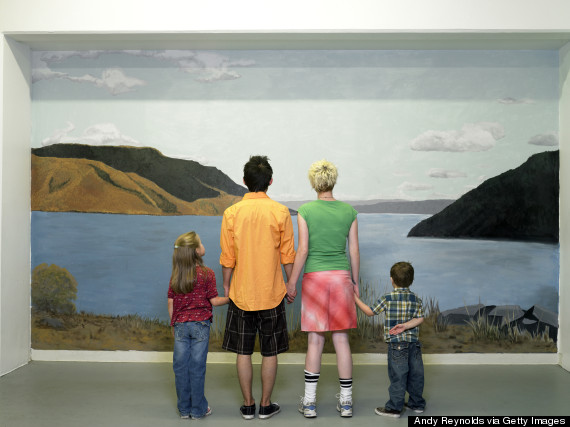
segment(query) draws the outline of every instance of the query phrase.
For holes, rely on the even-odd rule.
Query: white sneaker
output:
[[[352,417],[353,413],[352,404],[352,400],[351,398],[347,399],[342,398],[341,400],[340,393],[336,395],[337,399],[337,405],[336,409],[340,412],[340,416],[343,417]]]
[[[316,406],[316,402],[309,402],[305,403],[304,397],[300,397],[299,409],[298,407],[299,412],[303,414],[305,418],[313,418],[317,417]]]

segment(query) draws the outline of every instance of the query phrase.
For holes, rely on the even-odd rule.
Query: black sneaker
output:
[[[244,405],[240,407],[240,412],[244,420],[250,420],[255,418],[256,406],[254,403],[253,405],[247,406]]]
[[[375,409],[375,413],[379,415],[391,417],[395,418],[399,418],[401,416],[401,412],[396,410],[390,409],[383,407],[379,407]]]
[[[280,411],[280,407],[278,403],[271,403],[270,405],[266,406],[261,406],[260,404],[259,414],[259,418],[262,419],[266,419],[271,417],[279,413]]]

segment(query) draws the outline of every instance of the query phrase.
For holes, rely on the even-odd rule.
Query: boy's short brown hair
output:
[[[391,267],[390,271],[390,275],[396,286],[405,288],[410,287],[414,279],[414,270],[410,262],[397,262]]]

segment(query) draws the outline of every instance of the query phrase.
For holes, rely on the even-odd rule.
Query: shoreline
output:
[[[98,315],[83,313],[60,315],[48,315],[32,311],[32,321],[31,348],[38,350],[118,350],[151,351],[172,351],[173,341],[170,325],[155,319],[143,319],[136,315],[118,316]],[[436,332],[430,318],[426,316],[426,320],[420,327],[420,340],[424,354],[477,353],[557,353],[557,344],[546,337],[532,337],[523,335],[518,342],[507,339],[494,340],[476,339],[469,325],[448,325],[444,331]],[[387,353],[387,345],[380,334],[370,337],[365,336],[365,331],[360,327],[349,332],[352,353]],[[307,345],[307,334],[297,329],[289,331],[291,353],[306,353]],[[223,336],[221,320],[214,315],[210,336],[210,352],[222,351],[221,346]],[[334,353],[334,348],[328,332],[323,353]]]

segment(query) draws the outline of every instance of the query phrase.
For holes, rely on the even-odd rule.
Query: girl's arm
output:
[[[173,310],[173,299],[169,298],[168,299],[168,310],[170,322],[172,320]]]
[[[170,324],[172,320],[173,310],[173,300],[172,298],[168,298],[167,303],[168,301],[168,306],[169,320],[170,318],[169,324]],[[174,337],[174,329],[175,328],[171,327],[172,334]]]
[[[353,222],[349,231],[348,239],[350,259],[352,276],[353,283],[356,296],[359,297],[359,279],[360,257],[359,251],[358,230],[358,223],[356,218]]]
[[[424,320],[423,316],[419,318],[414,318],[407,322],[394,326],[389,332],[390,335],[397,335],[405,331],[406,330],[414,328],[418,326],[424,321]]]
[[[209,299],[209,300],[213,307],[214,306],[221,306],[229,303],[229,297],[223,297],[217,296],[215,297]]]
[[[301,215],[297,215],[298,231],[298,246],[291,274],[288,279],[287,288],[288,300],[290,296],[294,299],[296,295],[296,285],[308,255],[308,242],[309,236],[308,227],[306,222]]]
[[[375,314],[370,307],[360,300],[359,296],[355,294],[354,296],[356,304],[359,308],[362,311],[368,316],[374,316]]]

